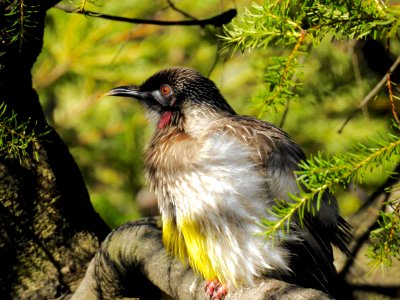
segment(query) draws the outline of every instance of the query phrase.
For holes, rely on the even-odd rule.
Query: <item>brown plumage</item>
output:
[[[138,99],[145,107],[150,120],[156,125],[155,132],[145,151],[145,174],[157,198],[163,221],[163,238],[166,248],[210,281],[207,292],[216,299],[223,297],[227,288],[251,286],[262,276],[271,276],[340,296],[340,291],[334,266],[331,243],[346,251],[346,243],[349,238],[349,225],[339,216],[336,200],[329,195],[325,195],[319,212],[314,216],[307,213],[303,227],[293,220],[291,232],[283,239],[277,237],[275,244],[261,236],[264,229],[260,223],[261,218],[275,218],[267,213],[277,199],[291,201],[288,193],[295,194],[299,192],[294,172],[305,157],[300,147],[290,139],[286,133],[273,125],[253,118],[237,115],[222,96],[212,81],[193,70],[185,68],[171,68],[157,73],[139,86],[126,86],[113,89],[108,94],[115,96],[128,96]]]

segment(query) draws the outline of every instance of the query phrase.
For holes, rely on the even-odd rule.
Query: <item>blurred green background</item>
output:
[[[53,7],[48,13],[43,50],[34,68],[34,86],[38,92],[49,122],[57,130],[69,147],[82,172],[95,208],[111,228],[149,213],[137,200],[148,199],[142,190],[146,185],[142,172],[142,155],[143,149],[152,131],[139,104],[127,99],[103,97],[104,93],[115,86],[140,83],[156,71],[166,67],[181,65],[196,68],[215,82],[225,97],[238,113],[257,116],[258,112],[253,101],[263,88],[262,77],[270,56],[282,53],[288,50],[272,47],[266,50],[255,50],[244,53],[234,53],[223,48],[223,42],[216,36],[223,35],[223,30],[210,27],[199,27],[139,25],[116,22],[74,14],[68,14]],[[341,134],[337,133],[344,120],[379,80],[380,76],[370,70],[358,51],[359,45],[352,41],[340,42],[327,37],[318,48],[314,49],[304,62],[302,81],[303,85],[298,98],[291,100],[282,126],[304,149],[308,155],[323,151],[334,153],[350,151],[356,143],[386,130],[390,125],[390,111],[387,98],[383,93],[366,109],[357,113]],[[170,7],[167,1],[120,0],[116,1],[99,1],[94,5],[89,3],[86,8],[109,14],[135,18],[169,20],[181,20],[185,17]],[[173,2],[176,6],[197,18],[208,18],[231,8],[236,8],[239,13],[253,1],[227,1],[213,0],[191,1],[182,0]],[[388,176],[382,171],[365,180],[363,186],[337,192],[341,208],[345,215],[354,212],[362,203],[366,195],[375,189]],[[277,125],[281,124],[286,107],[282,106],[269,111],[264,119]]]

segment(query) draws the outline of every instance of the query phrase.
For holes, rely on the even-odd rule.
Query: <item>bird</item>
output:
[[[265,238],[263,220],[276,220],[271,210],[277,202],[289,203],[293,201],[290,195],[299,195],[300,187],[296,177],[300,162],[306,159],[304,152],[289,136],[286,132],[270,123],[248,116],[238,115],[224,98],[214,82],[196,70],[185,67],[171,67],[157,72],[139,85],[128,85],[116,87],[110,90],[107,95],[133,98],[140,102],[144,108],[149,121],[154,127],[154,132],[144,151],[144,173],[151,190],[156,196],[162,220],[162,238],[165,249],[206,279],[205,294],[210,299],[223,299],[229,291],[254,286],[265,277],[276,278],[291,283],[320,290],[341,299],[340,283],[333,261],[332,244],[348,254],[347,244],[351,238],[350,226],[340,215],[336,199],[329,193],[323,194],[320,208],[317,213],[306,212],[303,219],[293,217],[289,230],[285,235],[278,231],[273,240]]]

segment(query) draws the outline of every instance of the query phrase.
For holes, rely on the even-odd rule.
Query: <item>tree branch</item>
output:
[[[204,289],[205,281],[197,275],[188,267],[183,266],[179,261],[168,254],[162,244],[160,228],[156,218],[148,218],[128,223],[114,230],[103,243],[100,250],[93,259],[81,284],[70,300],[83,299],[114,299],[120,297],[139,297],[143,299],[155,299],[160,290],[175,299],[205,299]],[[331,299],[325,294],[316,290],[304,288],[273,279],[266,279],[256,287],[229,292],[225,300],[256,299]]]
[[[55,8],[62,10],[68,13],[75,13],[84,15],[92,17],[96,17],[114,21],[118,21],[123,22],[137,24],[148,24],[162,26],[172,26],[176,25],[181,26],[199,26],[212,25],[216,27],[220,27],[225,24],[228,24],[235,17],[237,13],[236,9],[231,9],[213,17],[205,19],[193,20],[171,21],[154,20],[150,20],[134,18],[130,18],[105,14],[100,13],[88,10],[78,10],[73,6],[61,4],[56,4]]]
[[[196,18],[184,11],[176,7],[174,3],[170,0],[166,0],[170,8],[181,14],[186,17],[190,19],[197,20],[197,18]]]
[[[400,63],[400,56],[399,56],[390,68],[387,73],[387,74],[385,74],[380,81],[367,95],[359,104],[350,114],[345,121],[338,131],[338,133],[342,133],[342,132],[344,128],[347,124],[354,116],[357,112],[360,109],[366,105],[369,101],[373,99],[373,98],[380,90],[387,81],[388,80],[388,76],[386,75],[392,73],[397,67]]]

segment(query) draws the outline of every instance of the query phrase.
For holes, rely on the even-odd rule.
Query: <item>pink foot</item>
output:
[[[227,294],[227,287],[221,283],[217,280],[209,280],[206,285],[205,290],[205,291],[207,295],[210,300],[223,300],[224,298]]]

